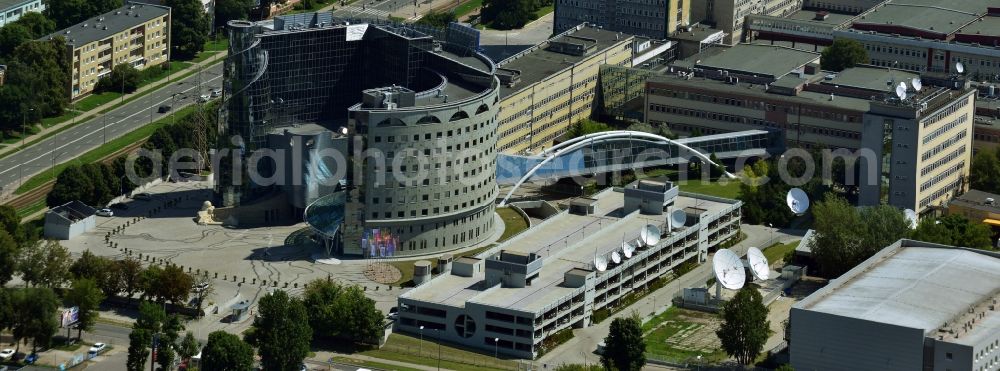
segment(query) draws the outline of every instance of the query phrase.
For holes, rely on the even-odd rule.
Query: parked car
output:
[[[200,94],[198,101],[199,103],[203,103],[208,102],[211,97],[209,94],[202,94],[201,96]]]
[[[140,193],[132,195],[132,198],[138,200],[142,200],[147,201],[152,199],[152,195],[148,193]]]
[[[9,360],[13,357],[15,353],[14,349],[7,348],[0,351],[0,360]]]
[[[219,97],[222,95],[222,89],[220,88],[216,88],[218,89],[213,89],[211,92],[211,96],[212,98]]]
[[[199,284],[194,285],[192,289],[194,293],[198,293],[202,292],[208,288],[209,286],[208,282],[204,282]]]
[[[96,212],[96,215],[104,217],[112,217],[113,215],[113,211],[108,208],[104,208],[99,210]]]
[[[158,113],[165,113],[171,110],[172,108],[171,106],[167,105],[160,105],[158,109]]]
[[[33,353],[24,358],[24,362],[27,364],[34,364],[38,359],[38,355],[37,353]]]
[[[93,357],[99,354],[105,350],[107,344],[98,342],[99,343],[95,343],[89,350],[88,353],[88,357],[92,358]]]
[[[124,210],[128,210],[129,208],[127,204],[123,203],[116,203],[109,206],[112,209]]]

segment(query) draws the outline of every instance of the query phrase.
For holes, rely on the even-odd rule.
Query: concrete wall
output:
[[[60,240],[69,240],[82,234],[88,231],[96,228],[96,217],[93,215],[74,223],[68,223],[68,221],[58,216],[46,213],[44,229],[44,236],[48,238]]]

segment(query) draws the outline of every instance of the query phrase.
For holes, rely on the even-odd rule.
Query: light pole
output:
[[[496,338],[494,339],[495,343],[495,359],[499,360],[498,359],[498,350],[499,338]]]
[[[420,340],[418,343],[418,356],[419,358],[422,354],[422,335],[424,328],[424,326],[420,326],[419,328]]]

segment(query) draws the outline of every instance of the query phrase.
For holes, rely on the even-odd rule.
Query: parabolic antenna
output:
[[[917,215],[914,210],[910,209],[905,209],[904,214],[907,220],[909,221],[911,230],[912,229],[916,229],[919,221]]]
[[[681,210],[674,210],[669,217],[670,224],[670,228],[675,229],[683,227],[685,224],[687,219],[687,215],[685,211]]]
[[[764,254],[756,247],[750,247],[747,252],[747,258],[751,272],[755,278],[762,280],[766,280],[769,278],[770,270],[768,261]]]
[[[713,269],[718,283],[723,287],[733,290],[737,290],[743,287],[746,278],[744,268],[739,256],[730,250],[726,249],[721,249],[716,252],[713,262]]]
[[[802,214],[808,210],[810,204],[808,195],[804,191],[799,188],[793,188],[789,190],[786,196],[786,201],[788,206],[794,214]]]
[[[661,237],[661,232],[657,226],[651,224],[647,224],[640,232],[640,239],[645,245],[650,246],[655,246],[659,241]]]
[[[622,258],[618,251],[613,251],[611,254],[611,259],[613,263],[617,264],[621,263]]]
[[[955,65],[955,69],[957,73],[962,74],[965,72],[965,68],[963,63],[961,62],[957,62]]]
[[[643,247],[647,246],[646,245],[641,238],[635,238],[637,239],[633,240],[631,244],[637,248]]]
[[[919,77],[915,77],[911,79],[911,84],[915,91],[919,92],[922,88],[922,82],[920,78]]]
[[[623,247],[622,251],[625,258],[628,259],[632,257],[636,247],[631,244],[627,243],[623,245]]]
[[[600,272],[604,272],[607,268],[608,262],[606,257],[602,255],[600,255],[595,257],[594,262],[595,269]]]
[[[901,100],[905,100],[906,98],[906,93],[907,89],[905,84],[904,82],[900,82],[900,84],[896,86],[895,91],[896,96]]]

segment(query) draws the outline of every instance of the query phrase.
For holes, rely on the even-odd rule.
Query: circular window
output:
[[[475,333],[476,329],[476,325],[473,319],[468,316],[463,314],[458,316],[455,321],[454,327],[456,332],[459,336],[464,338],[468,338],[472,337]]]

